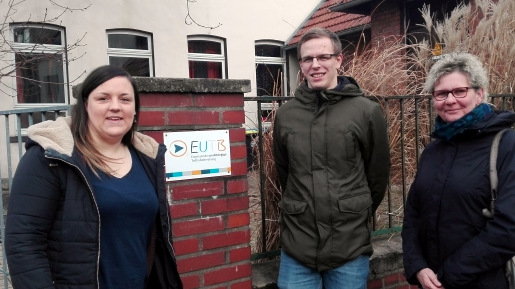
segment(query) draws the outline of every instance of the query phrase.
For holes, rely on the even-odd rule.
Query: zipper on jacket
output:
[[[97,256],[96,277],[96,281],[97,285],[96,288],[99,288],[99,269],[100,247],[100,230],[101,222],[99,210],[93,191],[87,179],[81,169],[76,165],[61,158],[57,157],[53,157],[45,154],[46,158],[63,162],[73,167],[79,172],[87,186],[91,195],[94,204],[97,211],[98,220],[98,245]],[[59,165],[54,165],[57,166]]]
[[[169,232],[167,232],[167,240],[172,250],[174,260],[175,258],[175,252],[174,247],[170,239],[170,235],[172,234],[171,229],[172,231],[172,221],[170,215],[170,210],[169,208],[172,204],[171,190],[167,190],[166,195],[167,203],[168,207],[166,211],[167,213],[167,220],[169,225],[168,228]],[[166,186],[165,184],[165,188],[166,190]]]

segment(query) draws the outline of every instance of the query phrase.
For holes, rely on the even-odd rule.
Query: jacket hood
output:
[[[74,150],[74,139],[70,128],[71,122],[71,117],[60,117],[55,120],[49,120],[30,126],[27,130],[27,135],[30,139],[26,145],[27,150],[31,146],[37,144],[46,150],[51,149],[61,154],[71,157]],[[132,144],[139,151],[152,158],[156,158],[158,153],[159,144],[154,139],[139,132],[135,132],[133,137]]]
[[[494,110],[492,114],[487,118],[486,118],[484,122],[480,122],[478,125],[478,129],[489,132],[496,132],[503,129],[508,127],[512,127],[515,123],[515,112],[506,110],[507,111],[501,110]]]
[[[364,94],[360,88],[356,80],[351,77],[345,76],[338,76],[338,86],[334,89],[316,90],[308,87],[307,83],[305,81],[300,85],[295,94],[296,98],[303,103],[307,104],[314,103],[317,101],[315,96],[318,95],[324,98],[330,102],[336,102],[346,97],[350,97],[363,96]]]

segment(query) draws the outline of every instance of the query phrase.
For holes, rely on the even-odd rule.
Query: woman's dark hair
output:
[[[73,106],[71,116],[72,117],[71,128],[75,144],[77,148],[83,155],[87,163],[93,170],[97,168],[105,172],[105,160],[111,159],[107,156],[105,156],[94,147],[92,143],[92,139],[88,127],[89,116],[86,110],[86,106],[90,93],[99,86],[110,79],[117,77],[122,77],[127,78],[130,82],[134,91],[135,105],[135,112],[134,121],[130,130],[122,137],[122,143],[128,146],[131,144],[134,133],[136,131],[140,108],[140,101],[137,87],[131,76],[124,70],[118,67],[109,65],[105,65],[94,69],[86,78],[80,87],[80,92],[77,98],[77,103]]]

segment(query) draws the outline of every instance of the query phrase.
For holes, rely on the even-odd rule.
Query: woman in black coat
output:
[[[81,92],[73,109],[71,118],[64,117],[30,126],[27,131],[26,151],[17,168],[13,181],[6,224],[5,249],[11,278],[14,289],[50,288],[83,289],[142,289],[146,288],[181,289],[182,285],[177,269],[172,243],[170,218],[164,180],[164,155],[167,148],[150,137],[136,132],[139,109],[139,98],[136,86],[129,74],[119,68],[111,66],[102,66],[91,72],[81,86]]]
[[[498,193],[492,218],[486,217],[482,211],[490,206],[489,154],[493,139],[497,132],[515,124],[515,112],[495,110],[486,102],[488,83],[485,69],[476,57],[467,53],[453,53],[444,56],[431,67],[426,83],[426,89],[433,95],[433,104],[437,114],[435,129],[431,136],[435,139],[423,151],[416,176],[408,194],[402,232],[405,275],[410,284],[417,284],[422,288],[433,289],[437,288],[498,289],[509,288],[505,272],[506,263],[515,253],[515,134],[513,130],[507,131],[501,139],[497,161],[498,181]]]

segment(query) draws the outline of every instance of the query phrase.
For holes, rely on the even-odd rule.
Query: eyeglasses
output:
[[[314,56],[308,56],[300,58],[299,57],[299,62],[302,64],[306,65],[310,65],[312,64],[314,59],[317,59],[318,62],[322,63],[326,62],[332,58],[333,57],[339,55],[337,54],[320,54],[322,55]]]
[[[434,100],[441,101],[446,100],[450,92],[455,98],[462,98],[466,97],[469,89],[477,89],[477,87],[459,87],[451,90],[439,90],[433,91],[432,96],[436,99]]]

